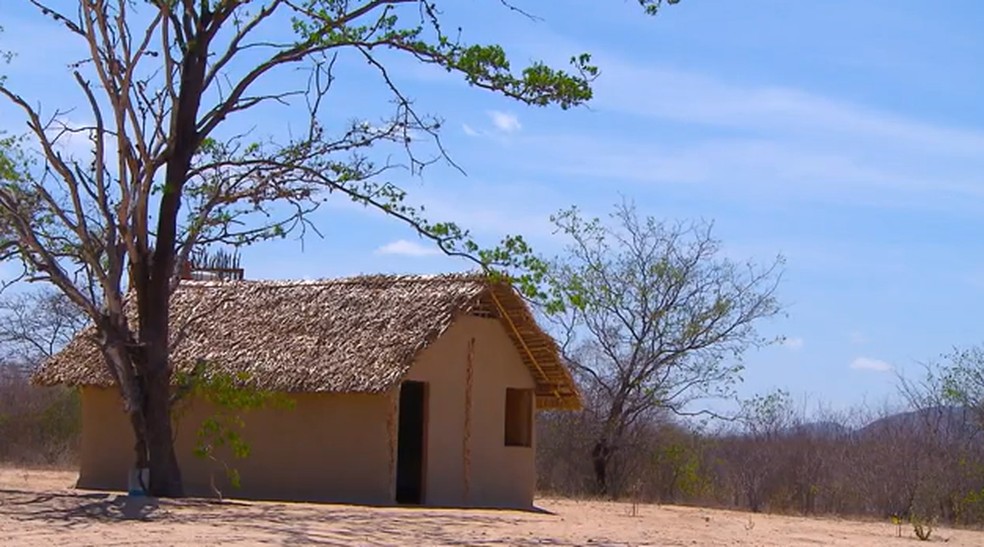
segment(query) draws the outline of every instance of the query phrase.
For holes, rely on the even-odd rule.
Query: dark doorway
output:
[[[396,481],[396,502],[403,504],[422,504],[424,497],[424,480],[427,407],[426,384],[422,382],[408,381],[402,383],[400,389]]]

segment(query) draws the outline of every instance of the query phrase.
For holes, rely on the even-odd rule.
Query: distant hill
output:
[[[791,433],[807,434],[814,437],[827,438],[831,438],[843,436],[851,433],[852,429],[838,423],[830,421],[821,421],[801,424],[790,429]]]
[[[938,406],[914,411],[908,411],[890,415],[876,420],[858,428],[848,427],[834,421],[821,421],[804,423],[787,428],[783,433],[789,435],[806,434],[812,437],[831,439],[853,436],[864,436],[888,433],[901,430],[916,431],[922,428],[939,431],[952,438],[965,438],[972,435],[981,435],[984,442],[984,430],[978,420],[978,415],[970,408],[951,406]]]
[[[976,413],[971,408],[951,406],[937,406],[924,409],[895,414],[877,420],[859,429],[859,434],[864,435],[882,433],[890,433],[901,429],[918,430],[923,427],[928,431],[935,430],[953,438],[965,437],[983,432]]]
[[[976,435],[984,446],[984,428],[979,420],[981,416],[971,408],[952,406],[936,406],[914,411],[909,411],[888,415],[856,428],[846,426],[831,420],[802,423],[783,429],[780,435],[796,436],[805,434],[816,439],[835,439],[847,437],[856,438],[879,434],[890,434],[896,431],[919,431],[922,427],[928,431],[939,431],[953,439],[961,439]],[[723,437],[741,437],[746,434],[731,430],[718,433]]]

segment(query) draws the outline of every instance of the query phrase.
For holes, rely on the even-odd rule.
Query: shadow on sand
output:
[[[7,514],[19,520],[34,519],[63,521],[71,524],[76,521],[97,520],[111,521],[128,520],[149,520],[161,506],[156,498],[100,493],[42,493],[0,489],[0,514]],[[3,510],[5,505],[11,510]]]
[[[153,522],[170,525],[204,525],[213,530],[225,530],[223,538],[233,542],[250,540],[260,536],[282,543],[396,545],[410,541],[446,545],[492,545],[491,538],[498,537],[494,532],[513,522],[554,515],[548,511],[537,508],[525,511],[497,509],[448,509],[418,506],[407,507],[268,502],[190,498],[173,500],[131,496],[123,494],[79,491],[42,492],[0,489],[0,518],[7,517],[19,521],[72,527],[123,521]],[[560,545],[552,539],[531,536],[510,538],[511,545]]]

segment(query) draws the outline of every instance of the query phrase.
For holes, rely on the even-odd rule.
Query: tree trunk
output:
[[[210,37],[208,16],[203,15],[193,39],[189,39],[181,64],[179,91],[173,106],[168,144],[170,148],[159,207],[158,224],[153,248],[143,248],[140,259],[131,268],[131,280],[136,290],[139,321],[140,360],[136,369],[142,376],[144,398],[143,405],[150,469],[151,495],[165,497],[183,497],[182,479],[174,449],[171,422],[171,369],[169,363],[169,308],[177,238],[177,217],[181,206],[182,192],[194,156],[203,137],[198,131],[198,112],[203,92]]]
[[[144,414],[141,408],[137,407],[134,411],[128,413],[135,438],[134,450],[135,464],[135,468],[149,468],[149,463]],[[150,485],[141,485],[146,489]]]
[[[174,447],[170,403],[170,374],[156,366],[149,366],[156,372],[145,379],[146,391],[144,410],[150,473],[150,495],[161,497],[180,497],[184,495],[183,482]]]
[[[166,311],[154,310],[158,313],[151,317],[145,317],[144,327],[141,332],[141,346],[135,357],[143,362],[135,362],[136,369],[141,372],[141,379],[143,395],[142,407],[146,436],[146,442],[150,474],[150,494],[159,497],[180,497],[184,495],[182,478],[174,448],[171,413],[171,368],[169,364],[167,317]],[[164,321],[160,321],[163,314]]]
[[[134,464],[137,469],[149,467],[143,388],[136,373],[134,354],[131,350],[134,344],[124,319],[118,316],[105,317],[99,325],[102,336],[100,345],[104,359],[123,399],[125,411],[128,415],[135,439],[134,448]],[[140,485],[145,488],[149,485]]]
[[[134,452],[134,463],[137,468],[150,468],[150,485],[143,485],[151,495],[161,497],[183,497],[182,477],[174,449],[170,402],[171,390],[171,372],[168,362],[167,330],[144,329],[139,343],[134,340],[127,327],[108,321],[102,324],[103,332],[102,350],[123,398],[135,439]]]
[[[595,478],[596,494],[600,496],[610,496],[609,472],[613,451],[606,440],[600,438],[595,444],[592,450],[592,462]]]

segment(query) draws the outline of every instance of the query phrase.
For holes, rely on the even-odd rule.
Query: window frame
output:
[[[504,446],[509,447],[531,448],[533,444],[533,420],[534,404],[533,389],[507,387],[505,391],[504,432]]]

